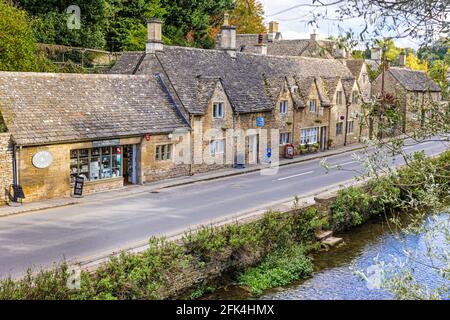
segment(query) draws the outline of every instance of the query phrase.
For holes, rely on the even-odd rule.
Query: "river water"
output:
[[[370,221],[363,225],[354,229],[350,232],[338,235],[345,240],[345,245],[326,252],[319,252],[313,255],[315,268],[314,272],[311,278],[294,283],[288,287],[273,289],[267,292],[260,299],[314,300],[343,299],[374,299],[381,300],[394,298],[391,293],[383,289],[375,289],[354,272],[358,270],[363,271],[367,274],[374,274],[374,258],[378,257],[379,261],[394,262],[395,257],[404,261],[405,257],[403,252],[404,248],[414,248],[420,261],[414,264],[414,272],[420,281],[432,287],[442,283],[443,279],[436,274],[429,266],[430,262],[425,260],[427,247],[424,235],[411,235],[407,237],[399,238],[386,221]],[[218,290],[213,294],[208,296],[207,299],[249,299],[253,298],[244,290],[236,285],[223,289]],[[439,248],[444,252],[450,252],[448,240],[441,237],[434,240],[439,242]],[[448,223],[450,214],[445,213],[439,216],[439,220]],[[433,223],[427,220],[427,224]]]

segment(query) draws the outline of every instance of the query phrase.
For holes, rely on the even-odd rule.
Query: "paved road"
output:
[[[64,257],[69,260],[82,258],[110,250],[114,251],[145,239],[152,235],[169,234],[194,225],[225,217],[266,204],[307,194],[314,190],[326,187],[352,178],[360,165],[352,157],[353,152],[328,157],[327,162],[334,166],[340,165],[344,170],[334,167],[328,174],[317,159],[282,167],[276,176],[265,176],[257,172],[172,188],[164,189],[159,193],[144,193],[121,199],[109,200],[51,209],[25,214],[0,218],[0,275],[3,277],[9,274],[15,276],[22,273],[28,266],[48,266]],[[430,155],[438,154],[448,147],[438,142],[426,142],[408,148],[408,152],[423,150]],[[397,159],[394,163],[399,164],[401,159]]]

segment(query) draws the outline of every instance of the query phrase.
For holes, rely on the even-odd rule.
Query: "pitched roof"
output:
[[[170,132],[177,128],[188,128],[179,116],[155,78],[151,76],[106,75],[32,73],[0,72],[0,110],[5,118],[8,128],[17,144],[22,145],[55,143],[67,141],[85,141],[138,135],[150,133]]]
[[[134,70],[134,67],[138,65],[139,61],[143,58],[144,54],[143,52],[125,52],[116,62],[112,68],[111,67],[110,73],[125,74],[132,74]]]
[[[275,38],[274,40],[270,41],[267,34],[263,34],[263,44],[267,45],[267,55],[290,56],[317,57],[324,58],[333,58],[329,47],[328,43],[323,41],[306,39],[284,40]],[[238,34],[236,37],[236,47],[239,52],[252,53],[254,52],[254,47],[258,42],[258,34]]]
[[[346,62],[346,64],[348,68],[355,78],[358,78],[361,72],[361,70],[365,62],[364,60],[360,59],[347,59]]]
[[[351,102],[351,98],[353,93],[353,88],[355,84],[356,79],[342,79],[342,83],[346,100]]]
[[[441,91],[440,87],[430,78],[428,77],[426,73],[422,71],[412,70],[408,68],[394,67],[390,67],[388,70],[399,83],[403,85],[404,88],[409,91],[432,91],[437,92]]]
[[[352,77],[351,73],[343,64],[336,60],[298,57],[291,57],[269,56],[239,53],[234,58],[222,50],[210,50],[180,47],[165,46],[164,51],[146,55],[138,68],[132,65],[124,72],[129,73],[131,69],[137,70],[137,73],[152,74],[159,63],[160,63],[186,109],[193,114],[202,113],[203,107],[198,106],[197,95],[198,86],[197,81],[199,76],[220,78],[232,105],[236,112],[243,113],[269,111],[273,110],[274,104],[271,96],[267,94],[267,85],[264,81],[263,76],[267,78],[297,76],[303,78],[307,77],[338,76]]]

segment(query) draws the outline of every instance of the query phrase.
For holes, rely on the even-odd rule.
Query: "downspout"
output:
[[[349,105],[350,105],[347,100],[346,104],[346,108],[345,123],[345,127],[344,142],[344,146],[348,145],[347,144],[347,140],[348,126],[348,121]]]
[[[13,185],[17,185],[18,184],[18,180],[17,171],[18,173],[17,166],[17,146],[14,142],[13,145],[13,158],[12,162],[13,170]]]

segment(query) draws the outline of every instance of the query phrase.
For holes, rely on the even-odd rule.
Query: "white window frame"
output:
[[[307,128],[301,129],[300,134],[300,140],[301,144],[308,144],[310,145],[318,142],[319,140],[319,127],[310,127],[312,128]]]
[[[214,120],[215,119],[223,119],[224,117],[225,109],[224,102],[214,102],[213,105],[213,112],[212,112]]]
[[[155,146],[155,160],[156,162],[165,161],[172,161],[173,157],[173,144],[169,144],[159,144]]]
[[[287,114],[288,112],[288,102],[287,100],[283,100],[281,101],[280,102],[279,108],[280,114]]]
[[[225,152],[225,139],[218,139],[214,140],[210,140],[209,147],[210,152],[210,156],[214,157],[218,155],[223,155]]]
[[[351,121],[347,121],[347,134],[352,134],[354,131],[354,122],[353,120]]]
[[[352,104],[357,104],[358,102],[358,91],[354,90],[353,92],[352,90]]]
[[[291,142],[291,132],[281,132],[280,135],[280,145],[284,145],[292,143]]]

